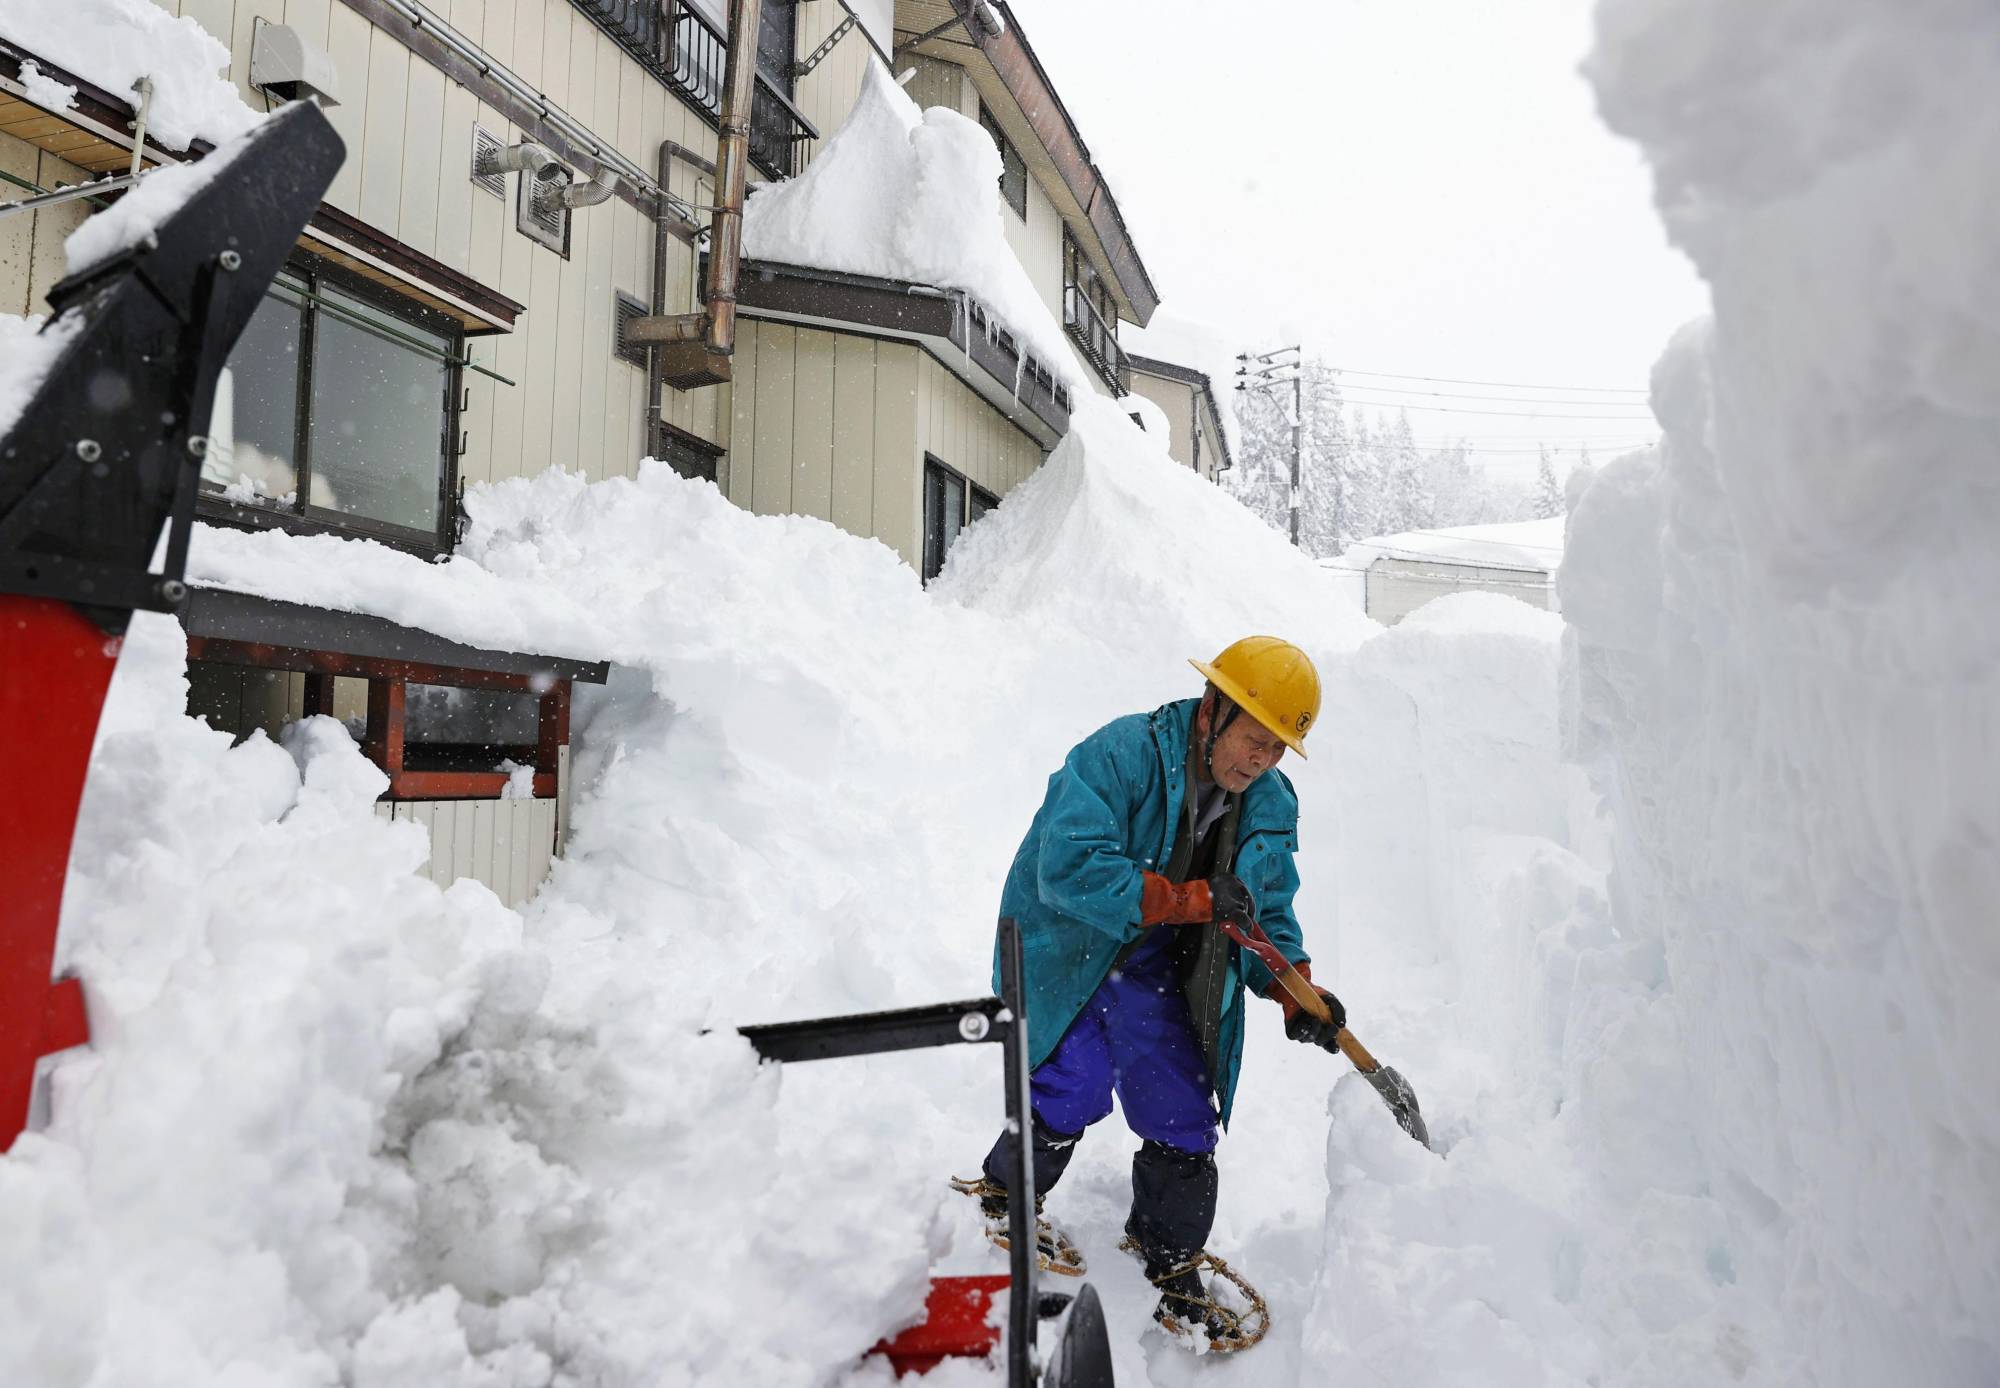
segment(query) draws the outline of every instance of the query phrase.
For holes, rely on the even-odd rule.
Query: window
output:
[[[456,393],[462,344],[460,326],[375,285],[332,272],[315,261],[301,260],[275,279],[220,375],[202,474],[203,511],[256,525],[302,522],[306,527],[348,530],[434,552],[446,548],[447,497],[451,494]]]
[[[1019,216],[1025,219],[1027,206],[1027,173],[1024,158],[1004,133],[990,111],[981,105],[980,123],[997,145],[1002,158],[1002,171],[999,184],[1001,193],[1008,206]]]
[[[1118,308],[1109,286],[1066,228],[1064,238],[1065,289],[1064,294],[1064,322],[1066,330],[1086,360],[1116,393],[1125,393],[1130,370],[1117,339]]]
[[[793,142],[798,127],[790,103],[795,91],[796,0],[760,0],[757,51],[757,77],[751,105],[750,151],[787,176],[794,171]]]
[[[531,690],[471,688],[405,682],[404,767],[409,770],[495,772],[503,759],[526,765],[534,764],[539,733],[540,697]]]
[[[1000,504],[997,497],[933,457],[927,457],[924,478],[924,536],[923,579],[927,583],[942,572],[948,553],[964,528]]]

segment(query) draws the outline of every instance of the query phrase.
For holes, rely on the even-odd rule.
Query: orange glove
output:
[[[1141,925],[1205,923],[1213,919],[1213,905],[1207,881],[1199,879],[1177,884],[1158,873],[1142,872]]]
[[[1285,988],[1282,981],[1275,980],[1266,991],[1266,996],[1279,1003],[1283,1011],[1283,1019],[1288,1026],[1303,1009]],[[1310,961],[1293,966],[1301,977],[1311,984]],[[1325,992],[1315,987],[1316,992]]]

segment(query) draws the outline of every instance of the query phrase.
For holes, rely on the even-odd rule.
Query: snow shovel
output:
[[[1428,1130],[1411,1085],[1395,1068],[1381,1065],[1348,1029],[1343,1028],[1337,1032],[1336,1045],[1377,1091],[1407,1134],[1429,1149]],[[1226,920],[1219,923],[1224,933],[1237,943],[1255,952],[1299,1006],[1325,1024],[1332,1021],[1330,1012],[1316,990],[1281,953],[1253,917],[1245,924]]]

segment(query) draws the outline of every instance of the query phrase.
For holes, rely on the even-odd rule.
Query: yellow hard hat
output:
[[[1232,643],[1210,662],[1189,661],[1210,683],[1301,756],[1306,756],[1303,739],[1320,712],[1321,688],[1316,668],[1302,649],[1281,639],[1268,636],[1250,636]]]

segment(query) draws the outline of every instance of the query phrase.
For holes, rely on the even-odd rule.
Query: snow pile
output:
[[[42,316],[24,318],[0,313],[0,438],[6,435],[83,326],[82,317],[68,314],[50,323]]]
[[[66,111],[74,108],[77,87],[62,83],[43,73],[35,62],[26,59],[20,65],[20,80],[31,101],[51,111]]]
[[[81,274],[127,250],[151,242],[154,232],[162,223],[222,172],[252,142],[245,139],[231,141],[196,161],[159,167],[147,172],[115,202],[89,216],[64,242],[65,268],[69,275]]]
[[[21,49],[128,102],[136,112],[141,104],[135,83],[150,76],[154,87],[147,135],[169,150],[184,150],[197,138],[217,145],[249,130],[262,116],[246,104],[236,86],[219,73],[230,67],[230,51],[189,16],[174,17],[149,0],[8,0],[0,9],[0,38]]]
[[[996,189],[1002,166],[993,140],[977,123],[943,107],[920,110],[877,63],[870,63],[855,105],[803,174],[788,182],[753,190],[744,208],[744,254],[752,259],[876,276],[965,290],[1023,339],[1036,358],[1080,392],[1084,381],[1060,329],[1006,241]]]
[[[523,917],[468,880],[441,892],[417,876],[422,830],[372,815],[381,778],[331,719],[238,746],[182,716],[181,645],[171,622],[138,620],[90,781],[62,953],[89,981],[98,1044],[59,1069],[55,1123],[0,1164],[0,1377],[39,1384],[218,1381],[232,1364],[273,1384],[824,1383],[916,1310],[933,1259],[989,1257],[938,1180],[977,1161],[998,1119],[998,1057],[978,1048],[763,1074],[729,1028],[750,1021],[911,1003],[984,992],[996,885],[1051,767],[1096,722],[1196,688],[1184,660],[1269,619],[1285,622],[1331,669],[1366,626],[1305,599],[1318,571],[1214,488],[1191,484],[1182,505],[1137,501],[1191,481],[1107,402],[1089,402],[1044,476],[966,534],[996,566],[1039,565],[1053,601],[1039,606],[964,564],[932,595],[887,550],[806,518],[755,518],[663,467],[593,486],[558,472],[485,490],[459,558],[436,566],[365,543],[203,530],[193,577],[410,620],[466,641],[617,658],[613,684],[578,702],[574,836],[552,882]],[[1182,553],[1187,598],[1169,591],[1161,551]],[[1322,814],[1309,840],[1334,852],[1333,819]]]
[[[2000,1376],[2000,1107],[1992,1060],[2000,1051],[2000,797],[2000,627],[1991,612],[2000,572],[2000,53],[1990,6],[1863,0],[1757,6],[1624,0],[1601,5],[1594,73],[1606,118],[1647,147],[1668,226],[1714,288],[1715,318],[1678,336],[1653,379],[1664,445],[1607,466],[1577,504],[1561,587],[1576,639],[1568,670],[1576,751],[1590,760],[1615,822],[1613,917],[1619,937],[1658,957],[1657,999],[1673,1013],[1694,1100],[1694,1156],[1654,1188],[1710,1191],[1724,1219],[1713,1257],[1740,1302],[1769,1310],[1734,1346],[1736,1376],[1764,1383],[1989,1385]]]

